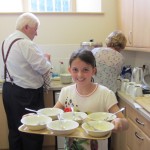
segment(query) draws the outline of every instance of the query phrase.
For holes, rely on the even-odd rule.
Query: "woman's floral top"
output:
[[[104,48],[96,48],[92,50],[93,53],[96,59],[97,73],[94,78],[94,81],[111,89],[115,94],[117,90],[117,79],[121,72],[124,60],[122,54],[117,51],[110,48],[106,48],[102,47]]]

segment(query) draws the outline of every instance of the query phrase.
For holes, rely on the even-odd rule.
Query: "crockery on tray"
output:
[[[87,134],[93,137],[102,137],[107,135],[111,132],[114,127],[114,124],[111,123],[106,121],[88,121],[88,123],[86,123],[86,122],[82,124],[82,127]]]
[[[63,119],[68,120],[73,120],[81,124],[87,117],[87,114],[83,112],[76,112],[72,111],[74,112],[66,112],[62,114],[61,115]]]
[[[54,121],[53,121],[47,124],[47,128],[52,131],[55,133],[53,134],[59,134],[57,135],[62,134],[63,134],[67,135],[73,133],[76,129],[77,127],[78,129],[79,123],[78,122],[71,120],[56,120]]]
[[[42,115],[33,114],[31,115],[26,115],[21,119],[21,123],[22,123],[26,126],[31,130],[41,130],[45,128],[46,128],[46,124],[52,121],[52,118]]]
[[[99,121],[97,120],[106,121],[104,120],[108,121],[111,121],[116,118],[116,115],[112,114],[113,113],[101,112],[94,112],[96,113],[92,113],[88,115],[88,118],[94,121]]]
[[[54,120],[57,119],[57,115],[63,113],[63,110],[58,108],[42,108],[44,109],[40,109],[36,112],[39,114],[45,115],[50,117]]]

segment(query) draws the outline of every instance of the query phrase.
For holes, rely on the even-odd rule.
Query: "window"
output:
[[[0,0],[0,12],[23,12],[27,11],[34,12],[101,12],[101,0]],[[8,4],[9,2],[9,6]]]
[[[29,10],[33,12],[70,12],[71,10],[71,5],[70,7],[71,1],[72,0],[29,0],[29,8],[30,8]]]

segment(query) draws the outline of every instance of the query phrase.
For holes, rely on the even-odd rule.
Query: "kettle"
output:
[[[148,88],[149,90],[150,88],[150,66],[148,65],[143,65],[143,72],[144,76],[143,74],[143,80],[144,86]]]
[[[134,67],[136,68],[133,68],[131,79],[131,81],[136,83],[137,84],[142,84],[143,78],[143,68],[139,67]]]

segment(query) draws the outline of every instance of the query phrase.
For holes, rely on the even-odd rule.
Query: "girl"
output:
[[[119,110],[119,108],[117,105],[117,100],[114,93],[112,91],[105,87],[96,83],[93,83],[93,77],[96,73],[96,62],[94,57],[91,51],[80,49],[80,50],[73,52],[71,56],[69,61],[69,65],[70,65],[68,69],[75,83],[75,84],[62,88],[59,98],[58,102],[56,103],[54,107],[64,109],[71,106],[72,105],[74,106],[76,110],[84,112],[108,112],[113,113]],[[107,150],[107,140],[90,140],[80,139],[70,138],[66,138],[65,146],[65,150]],[[115,126],[114,130],[113,131],[115,132],[125,130],[128,128],[128,123],[121,112],[117,114],[117,118],[116,119],[112,121]]]

